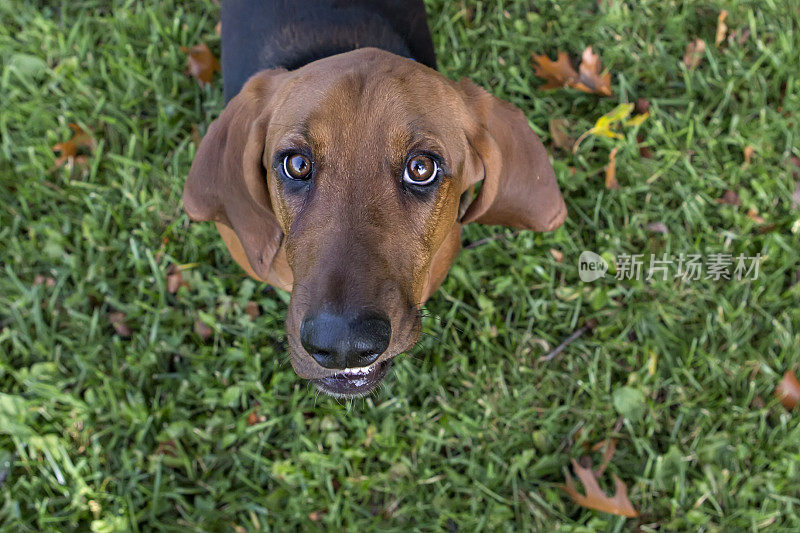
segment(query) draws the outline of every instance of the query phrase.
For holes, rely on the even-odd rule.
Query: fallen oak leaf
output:
[[[687,68],[692,69],[697,68],[702,60],[706,45],[704,40],[700,39],[696,39],[688,44],[687,45],[683,61]]]
[[[581,82],[574,87],[585,92],[608,96],[612,95],[611,84],[611,76],[609,72],[601,73],[601,63],[598,55],[593,52],[590,45],[584,51],[582,55],[582,61],[579,67],[580,76],[578,81]]]
[[[607,189],[613,189],[611,190],[619,189],[619,185],[616,176],[616,163],[615,159],[618,149],[616,146],[611,151],[609,155],[609,162],[605,170],[605,185]]]
[[[556,61],[550,60],[547,55],[537,55],[532,53],[532,57],[534,64],[534,74],[546,80],[546,84],[539,88],[543,90],[547,90],[573,86],[579,79],[579,75],[570,64],[568,56],[565,52],[559,50]]]
[[[574,88],[584,92],[606,96],[611,96],[612,92],[610,87],[611,77],[610,73],[601,73],[601,65],[599,56],[592,51],[591,45],[584,50],[579,68],[580,73],[576,72],[570,62],[567,53],[562,51],[558,52],[556,61],[550,60],[547,55],[531,54],[534,68],[534,74],[547,81],[540,89],[547,90],[568,87]]]
[[[191,47],[180,46],[180,50],[187,54],[187,73],[196,79],[201,86],[212,82],[214,72],[222,70],[219,62],[205,43],[202,43]]]
[[[53,145],[52,150],[60,153],[60,156],[55,159],[54,168],[58,168],[66,164],[71,166],[76,165],[85,165],[88,160],[88,156],[95,147],[96,143],[91,134],[75,123],[71,123],[67,126],[74,132],[72,138],[67,141]]]
[[[800,383],[793,371],[789,370],[784,375],[782,379],[777,386],[775,390],[775,395],[784,407],[788,410],[793,410],[800,402]]]
[[[615,494],[610,497],[603,492],[591,468],[582,468],[575,459],[572,459],[573,469],[583,484],[585,491],[585,495],[578,492],[573,479],[567,471],[566,476],[566,484],[561,487],[575,503],[583,507],[621,516],[638,518],[639,514],[634,508],[627,495],[627,487],[615,474],[613,478],[615,483]]]
[[[726,35],[728,28],[724,21],[727,18],[728,14],[727,10],[722,10],[719,14],[717,24],[715,40],[715,46],[719,46],[726,37]]]

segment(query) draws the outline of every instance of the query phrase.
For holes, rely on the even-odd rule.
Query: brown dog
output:
[[[468,81],[453,82],[421,63],[375,48],[361,48],[309,63],[295,70],[271,69],[254,75],[210,127],[200,146],[185,186],[184,207],[192,220],[213,220],[233,257],[249,275],[293,293],[286,321],[291,363],[299,376],[312,380],[325,392],[346,397],[367,394],[384,376],[392,358],[414,346],[420,333],[419,308],[442,282],[460,248],[461,225],[474,221],[545,232],[560,227],[567,213],[546,153],[521,111]]]

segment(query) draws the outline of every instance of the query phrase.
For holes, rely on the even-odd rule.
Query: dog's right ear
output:
[[[274,96],[284,83],[286,71],[281,69],[261,72],[250,78],[238,95],[231,100],[217,120],[211,124],[199,147],[189,172],[183,194],[184,209],[193,221],[214,221],[232,228],[254,273],[263,280],[267,279],[273,259],[281,244],[282,231],[271,208],[263,159],[267,127],[272,113]]]

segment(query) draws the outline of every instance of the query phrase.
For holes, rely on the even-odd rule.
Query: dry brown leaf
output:
[[[201,86],[210,83],[213,78],[214,72],[221,70],[220,63],[205,43],[201,43],[192,47],[180,47],[181,51],[187,54],[187,73],[196,79]]]
[[[792,370],[786,372],[776,388],[775,395],[784,407],[788,410],[792,410],[797,406],[800,401],[800,383]]]
[[[741,201],[739,196],[735,191],[731,190],[726,190],[721,198],[717,200],[718,203],[732,205],[737,206],[741,204]]]
[[[544,90],[566,87],[571,87],[585,92],[608,96],[612,95],[610,84],[611,78],[610,73],[601,74],[601,64],[598,55],[593,53],[591,47],[587,47],[583,52],[582,61],[579,67],[580,74],[574,70],[566,53],[562,51],[558,52],[557,61],[552,61],[545,55],[532,54],[534,73],[548,82],[540,88]]]
[[[221,21],[219,21],[215,26],[215,32],[217,36],[221,36]]]
[[[37,274],[34,279],[34,286],[40,285],[44,285],[49,288],[55,285],[56,281],[53,277],[47,276],[41,274]]]
[[[743,149],[744,163],[747,165],[749,165],[751,161],[753,154],[754,156],[755,151],[753,147],[749,145],[748,145]]]
[[[577,86],[575,87],[586,92],[608,96],[612,96],[611,85],[611,76],[609,72],[603,73],[599,56],[593,52],[590,45],[584,51],[582,55],[582,61],[579,67],[580,76],[579,81],[584,87]]]
[[[662,234],[669,234],[669,229],[664,223],[660,222],[655,222],[647,225],[647,229],[652,232]]]
[[[758,216],[758,211],[754,208],[750,208],[747,213],[747,216],[756,223],[758,224],[762,224],[765,222],[764,218],[759,215]]]
[[[115,332],[121,337],[126,338],[130,337],[132,335],[132,331],[126,320],[125,314],[121,312],[113,312],[108,314],[109,320],[114,328]]]
[[[605,170],[605,185],[607,189],[619,189],[619,185],[616,178],[616,165],[615,158],[618,150],[617,146],[610,151],[609,157],[609,162]]]
[[[319,511],[314,511],[308,514],[308,518],[313,522],[317,522],[321,520],[328,512],[327,510],[321,510]]]
[[[260,315],[260,309],[258,304],[254,301],[249,301],[244,308],[245,313],[250,316],[251,319],[254,320]]]
[[[687,45],[684,57],[684,63],[688,69],[693,69],[697,68],[702,60],[706,45],[703,39],[697,39],[691,42]]]
[[[88,156],[95,147],[95,142],[90,132],[87,132],[78,125],[70,122],[69,127],[74,133],[71,139],[53,146],[52,150],[60,153],[60,156],[56,158],[54,168],[58,168],[67,163],[70,167],[77,164],[78,166],[85,165],[88,161]]]
[[[180,287],[189,287],[189,284],[183,278],[180,268],[173,264],[168,267],[167,274],[167,288],[169,293],[173,294],[177,293]]]
[[[199,336],[205,341],[209,339],[213,333],[213,329],[200,319],[196,319],[194,326],[194,332]]]
[[[266,417],[262,415],[257,414],[256,411],[257,407],[251,411],[246,420],[247,426],[252,426],[259,423],[266,421]]]
[[[635,510],[627,495],[627,486],[614,474],[613,478],[615,483],[615,491],[614,496],[610,497],[603,492],[591,468],[583,468],[573,458],[572,463],[575,472],[582,482],[586,491],[585,495],[579,493],[572,478],[568,472],[566,476],[566,484],[561,487],[570,497],[574,501],[580,506],[625,517],[636,517],[640,514]]]
[[[560,250],[550,248],[552,249],[549,250],[556,262],[561,263],[563,262],[563,254]]]
[[[540,55],[532,54],[534,70],[534,74],[544,79],[548,82],[539,88],[545,90],[571,86],[578,82],[579,77],[578,74],[571,65],[567,54],[559,50],[556,62],[550,60],[546,55]]]
[[[650,103],[647,99],[643,98],[638,98],[635,104],[635,110],[636,114],[645,114],[649,113]]]
[[[555,147],[568,151],[572,148],[574,141],[568,134],[569,122],[566,118],[554,118],[549,121],[549,130]]]
[[[728,28],[724,21],[728,15],[728,13],[726,10],[722,10],[719,14],[717,24],[715,40],[715,45],[719,46],[726,37],[726,35]]]

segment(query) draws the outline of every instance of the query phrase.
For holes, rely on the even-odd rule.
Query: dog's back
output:
[[[226,102],[238,93],[246,80],[255,73],[270,68],[295,69],[321,58],[365,47],[375,47],[416,60],[435,69],[435,55],[422,0],[225,0],[222,4],[222,59],[225,97]]]

